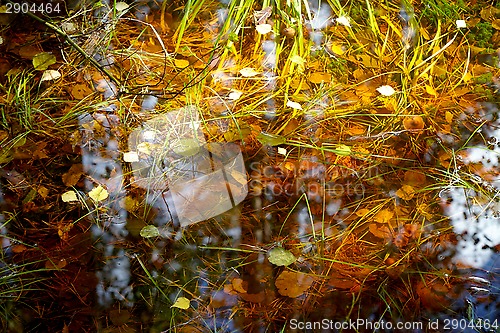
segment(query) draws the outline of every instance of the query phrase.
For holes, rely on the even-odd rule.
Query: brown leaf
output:
[[[299,297],[301,295],[311,286],[314,281],[314,278],[310,276],[303,273],[297,272],[287,271],[283,271],[278,277],[275,282],[275,285],[278,289],[278,291],[281,295],[286,296],[293,298]]]
[[[406,118],[405,119],[403,122],[404,128],[407,130],[419,130],[423,129],[425,125],[422,117],[420,116],[415,116]]]
[[[76,185],[83,173],[83,165],[81,164],[73,164],[67,172],[62,175],[62,179],[64,184],[67,186],[72,186]]]

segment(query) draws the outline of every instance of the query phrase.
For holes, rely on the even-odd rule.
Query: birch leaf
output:
[[[100,185],[95,188],[91,190],[88,194],[90,198],[94,200],[95,202],[99,202],[105,200],[109,195],[108,191]]]

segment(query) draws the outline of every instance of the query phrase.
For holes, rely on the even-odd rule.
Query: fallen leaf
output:
[[[303,273],[297,272],[287,271],[283,271],[278,277],[275,282],[275,285],[278,289],[279,294],[292,298],[298,297],[308,290],[314,281],[314,278],[310,276]]]
[[[414,188],[410,185],[403,185],[401,188],[396,191],[396,195],[402,199],[405,200],[411,200],[414,196],[416,192]]]
[[[230,100],[237,100],[242,96],[243,92],[235,90],[234,90],[229,93],[228,98]]]
[[[36,71],[37,70],[42,71],[46,70],[49,66],[56,63],[56,57],[52,54],[47,52],[43,52],[35,55],[32,60],[33,65]]]
[[[157,227],[153,225],[148,225],[144,227],[143,227],[140,232],[140,236],[144,238],[148,238],[157,237],[160,235]]]
[[[92,90],[88,85],[84,84],[74,84],[71,90],[71,94],[74,98],[79,99],[79,100],[84,98],[91,94],[92,94]]]
[[[425,126],[424,122],[422,117],[417,115],[418,116],[409,117],[404,119],[403,122],[404,128],[407,130],[420,130],[424,128]]]
[[[124,162],[132,163],[133,162],[137,162],[139,161],[139,157],[137,153],[138,152],[126,152],[123,154],[123,158]]]
[[[425,85],[425,89],[428,94],[433,96],[437,96],[437,93],[435,89],[430,85]]]
[[[350,17],[346,16],[340,16],[335,20],[336,22],[337,23],[344,26],[351,27],[350,22]]]
[[[284,137],[263,132],[262,132],[256,137],[259,142],[264,145],[275,146],[286,143],[286,139]]]
[[[290,100],[288,100],[286,104],[286,106],[290,107],[290,108],[298,110],[302,110],[302,108],[300,104],[296,102],[294,102]]]
[[[269,251],[269,262],[270,262],[275,265],[280,266],[287,266],[295,262],[296,260],[295,256],[288,250],[285,249],[281,247],[276,247]]]
[[[71,202],[78,201],[78,199],[75,192],[71,190],[62,194],[61,199],[62,197],[63,202]]]
[[[176,301],[171,307],[171,308],[173,307],[177,308],[184,309],[184,310],[189,308],[190,306],[190,300],[184,297],[179,297]]]
[[[395,92],[394,88],[393,88],[389,85],[384,85],[382,86],[381,86],[376,89],[381,95],[386,96],[390,96],[394,94]]]
[[[61,77],[61,73],[56,70],[45,70],[43,73],[40,81],[42,82],[46,81],[55,80],[59,79]]]
[[[290,59],[291,62],[299,65],[304,65],[305,63],[305,59],[298,55],[293,55]]]
[[[331,74],[324,72],[314,72],[309,76],[309,80],[311,83],[318,84],[326,83],[331,82],[332,78]]]
[[[390,229],[386,226],[384,225],[380,226],[374,223],[369,224],[369,230],[375,237],[383,239],[389,241],[392,237],[392,235]]]
[[[269,24],[260,24],[256,26],[256,29],[258,33],[263,35],[268,33],[272,31],[272,26]]]
[[[379,211],[374,217],[374,221],[380,223],[389,223],[392,218],[394,215],[395,214],[391,211],[387,209],[386,209]]]
[[[190,64],[188,60],[182,59],[174,59],[174,63],[175,67],[182,69],[188,67]]]
[[[244,68],[239,71],[239,72],[242,76],[247,78],[252,77],[253,77],[259,74],[255,69],[247,67]]]
[[[99,202],[105,200],[109,195],[107,190],[100,185],[91,190],[88,194],[90,198],[94,200],[95,202]]]
[[[76,185],[83,174],[83,166],[80,162],[79,164],[73,164],[67,172],[62,175],[62,179],[63,183],[67,186],[72,186]]]

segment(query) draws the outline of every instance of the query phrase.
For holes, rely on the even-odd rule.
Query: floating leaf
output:
[[[296,260],[295,256],[289,251],[281,247],[276,247],[269,251],[269,261],[273,264],[279,266],[287,266],[295,262]]]
[[[157,227],[153,225],[147,225],[142,228],[140,232],[140,236],[141,236],[144,238],[148,238],[157,237],[160,235]]]
[[[62,194],[61,199],[62,197],[63,202],[71,202],[78,201],[78,199],[76,193],[74,191],[70,190]]]
[[[272,30],[272,26],[269,24],[260,24],[256,26],[256,29],[259,34],[263,34],[263,35],[268,33]]]
[[[123,159],[124,161],[129,163],[133,162],[137,162],[139,161],[139,157],[137,153],[138,152],[125,152],[123,155]]]
[[[403,185],[401,188],[396,191],[396,195],[402,199],[405,200],[411,200],[414,196],[416,192],[414,188],[410,185]]]
[[[275,282],[275,285],[278,289],[278,291],[281,295],[293,298],[299,297],[301,295],[310,288],[313,282],[314,282],[314,278],[308,275],[299,272],[283,271],[278,277]]]
[[[244,77],[253,77],[259,74],[255,69],[247,67],[244,68],[239,71],[239,73]]]
[[[190,306],[190,300],[184,297],[179,297],[176,301],[171,307],[171,308],[173,307],[177,308],[184,309],[184,310],[189,308]]]
[[[286,139],[284,137],[277,135],[270,134],[263,132],[262,132],[256,137],[259,142],[264,145],[275,146],[286,143]]]
[[[61,77],[61,73],[56,70],[45,70],[43,73],[40,81],[42,82],[47,81],[59,79]]]
[[[45,52],[41,52],[43,53],[39,53],[34,56],[32,62],[35,69],[41,71],[45,70],[51,65],[56,63],[56,58],[53,54]]]
[[[115,5],[116,12],[117,11],[123,11],[129,8],[129,5],[127,3],[123,2],[117,2]]]
[[[188,60],[182,59],[175,59],[174,61],[174,65],[178,68],[182,69],[188,67],[190,64]]]
[[[99,202],[105,200],[109,195],[108,191],[100,185],[95,188],[91,190],[88,194],[90,198],[94,200],[95,202]]]
[[[381,86],[376,89],[381,95],[386,96],[390,96],[394,94],[395,92],[394,88],[393,88],[389,85],[384,85],[382,86]]]
[[[302,108],[300,104],[296,102],[294,102],[290,100],[288,100],[286,104],[286,106],[290,107],[290,108],[298,110],[302,110]]]

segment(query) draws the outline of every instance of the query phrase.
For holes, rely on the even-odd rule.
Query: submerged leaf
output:
[[[275,285],[278,289],[278,291],[281,295],[293,298],[299,297],[301,295],[310,288],[313,282],[314,282],[314,278],[308,275],[299,272],[283,271],[278,277],[275,282]]]
[[[296,260],[295,256],[289,251],[281,247],[277,247],[272,249],[269,253],[269,261],[273,264],[277,265],[278,266],[287,266],[295,262]]]

